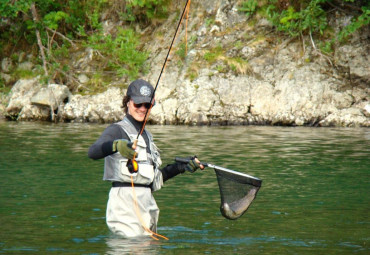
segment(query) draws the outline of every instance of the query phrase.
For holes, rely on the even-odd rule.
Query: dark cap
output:
[[[127,90],[127,96],[128,96],[133,100],[135,104],[147,103],[151,103],[151,98],[154,90],[152,85],[148,82],[144,80],[140,79],[133,81],[129,86]]]

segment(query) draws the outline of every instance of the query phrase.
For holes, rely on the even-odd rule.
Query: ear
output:
[[[130,112],[129,101],[127,104],[127,113],[130,114]]]

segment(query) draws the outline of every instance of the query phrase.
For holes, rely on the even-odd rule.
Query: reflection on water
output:
[[[106,125],[0,122],[0,226],[0,254],[58,254],[62,253],[81,254],[182,254],[186,253],[237,254],[369,254],[369,213],[370,206],[369,159],[370,129],[267,127],[251,126],[227,127],[149,126],[161,151],[164,164],[171,163],[176,156],[184,157],[196,154],[203,161],[252,175],[262,179],[263,183],[255,201],[242,217],[234,221],[223,218],[219,210],[220,198],[216,176],[212,169],[184,174],[168,181],[163,189],[154,194],[161,210],[158,233],[170,237],[169,241],[146,239],[123,239],[111,236],[105,224],[105,209],[110,185],[102,181],[103,161],[94,161],[87,158],[87,149],[98,137]]]
[[[112,236],[106,239],[107,248],[108,248],[105,254],[113,255],[130,254],[149,254],[147,255],[154,254],[158,254],[160,247],[160,242],[154,240],[150,237],[134,238],[124,239],[117,237]]]

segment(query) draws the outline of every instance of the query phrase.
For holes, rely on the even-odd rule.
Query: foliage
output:
[[[3,79],[3,78],[0,77],[0,94],[8,94],[9,92],[9,88],[7,88]]]
[[[136,79],[140,71],[144,72],[145,68],[144,63],[148,56],[148,52],[138,51],[139,39],[132,29],[125,29],[119,28],[118,32],[115,38],[110,35],[105,36],[101,34],[94,34],[88,38],[88,46],[96,50],[105,57],[106,67],[111,68],[116,71],[118,75],[125,76],[127,75],[130,79]]]
[[[248,1],[243,1],[241,5],[238,9],[241,12],[245,12],[245,13],[247,17],[251,16],[256,12],[257,8],[257,4],[258,4],[257,0],[246,0]]]
[[[318,32],[322,35],[327,26],[327,21],[326,12],[322,8],[321,3],[326,0],[311,0],[306,7],[301,9],[300,11],[296,11],[293,6],[289,6],[288,9],[281,11],[280,13],[276,11],[276,6],[271,6],[267,9],[267,13],[269,18],[276,27],[278,31],[281,31],[289,34],[294,37],[298,36],[305,32],[310,33]]]
[[[341,30],[337,36],[338,41],[342,41],[357,30],[359,29],[363,26],[368,26],[370,23],[370,4],[369,2],[368,6],[364,6],[362,7],[362,11],[363,13],[359,16],[357,17],[352,19],[350,23]]]
[[[197,39],[197,37],[196,36],[192,36],[189,41],[185,41],[179,44],[178,48],[175,53],[181,60],[184,60],[187,54],[187,53]]]
[[[191,63],[193,64],[189,66],[186,73],[186,77],[192,82],[197,78],[198,78],[199,74],[200,64],[196,62],[195,63]]]
[[[325,52],[330,52],[335,42],[342,42],[362,27],[369,25],[370,13],[370,2],[366,1],[342,0],[299,0],[295,1],[285,0],[270,0],[262,1],[259,5],[253,0],[246,0],[241,3],[239,10],[245,12],[248,16],[256,13],[258,9],[262,11],[262,15],[266,17],[274,26],[277,30],[293,37],[309,35],[313,44],[313,37],[319,38],[320,42],[322,46],[321,50]],[[324,34],[329,28],[329,20],[328,13],[333,11],[339,3],[344,5],[348,8],[353,7],[351,10],[353,17],[348,25],[344,26],[338,33],[332,36]],[[361,11],[352,11],[359,9],[357,5],[361,5]],[[338,8],[337,11],[343,10],[342,8]]]
[[[41,30],[47,28],[67,32],[65,34],[71,37],[78,37],[78,33],[81,29],[86,30],[98,28],[99,24],[96,18],[97,14],[101,12],[102,8],[107,1],[108,0],[98,0],[82,1],[74,0],[66,1],[60,0],[56,1],[52,0],[20,0],[16,1],[6,0],[0,1],[0,16],[2,17],[0,31],[9,29],[8,33],[2,34],[0,38],[2,40],[9,38],[15,38],[19,39],[23,36],[27,37],[30,43],[34,43],[35,41],[34,29],[37,28]],[[32,3],[35,3],[38,13],[38,21],[34,21],[30,9]]]
[[[214,25],[215,21],[216,20],[212,17],[213,18],[206,18],[204,22],[207,28],[208,28],[213,25]]]
[[[106,66],[120,75],[130,78],[138,76],[139,72],[145,72],[144,62],[148,54],[144,52],[140,53],[138,48],[140,40],[133,30],[121,29],[113,36],[103,36],[102,27],[102,14],[108,15],[118,12],[123,22],[123,27],[133,22],[141,22],[148,23],[152,19],[164,17],[167,13],[168,0],[131,0],[127,1],[115,0],[87,0],[83,1],[77,0],[1,0],[0,5],[0,58],[13,55],[15,48],[38,54],[43,49],[46,56],[45,60],[51,75],[55,77],[55,72],[64,73],[67,64],[61,62],[64,56],[68,56],[72,46],[82,41],[88,41],[82,46],[94,48],[99,51],[103,58],[107,60]],[[36,9],[38,17],[34,17],[31,9],[32,4]],[[40,34],[42,46],[37,43],[37,35],[36,30]],[[119,5],[123,8],[115,8]]]
[[[181,60],[184,60],[186,56],[186,49],[187,47],[186,42],[181,42],[183,43],[180,43],[176,52],[176,55],[180,57]]]
[[[232,72],[237,75],[240,74],[244,74],[251,73],[251,68],[247,60],[244,59],[239,57],[231,57],[225,56],[225,50],[223,46],[219,45],[205,52],[203,56],[204,60],[210,65],[217,63],[216,64],[216,70],[220,73],[225,73],[229,71],[233,71]]]
[[[241,74],[246,75],[244,74],[252,73],[252,69],[253,70],[247,60],[244,59],[239,57],[235,57],[237,58],[229,58],[225,59],[225,62],[235,74]]]
[[[219,59],[219,57],[223,55],[225,51],[222,46],[223,45],[219,45],[213,48],[212,48],[205,53],[203,57],[209,64],[212,64]]]
[[[130,0],[126,1],[125,12],[122,13],[122,18],[127,21],[134,22],[147,22],[151,19],[156,18],[162,18],[167,16],[167,6],[170,0]]]

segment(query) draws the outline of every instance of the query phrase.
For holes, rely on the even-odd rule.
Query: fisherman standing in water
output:
[[[123,100],[123,105],[125,116],[122,121],[113,124],[107,127],[96,142],[89,148],[88,156],[93,159],[98,159],[105,158],[104,173],[103,180],[110,181],[112,184],[107,205],[106,216],[106,221],[110,230],[115,234],[126,237],[132,237],[146,235],[151,235],[156,232],[157,225],[159,214],[159,210],[152,193],[161,188],[164,182],[177,175],[186,171],[193,173],[199,168],[204,169],[196,157],[192,157],[189,163],[181,163],[177,162],[160,169],[161,161],[159,150],[154,143],[151,133],[144,129],[137,142],[136,151],[132,148],[134,142],[141,130],[146,114],[150,110],[152,97],[154,90],[152,85],[146,81],[139,79],[131,83]],[[135,173],[127,162],[135,158],[138,165],[138,171]]]

